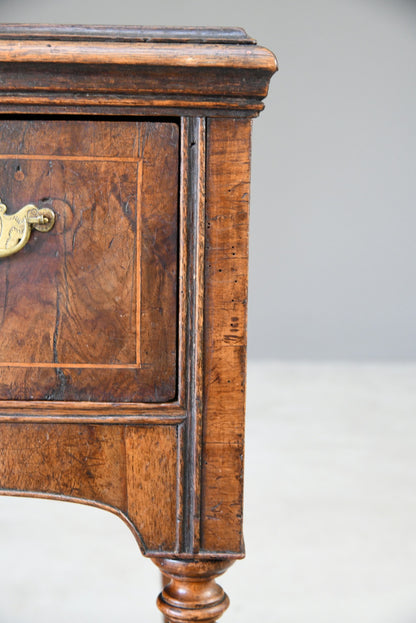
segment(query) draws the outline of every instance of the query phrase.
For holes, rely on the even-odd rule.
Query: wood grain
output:
[[[208,124],[207,149],[206,232],[205,271],[205,308],[204,361],[205,365],[204,398],[201,529],[201,549],[216,552],[243,552],[244,547],[242,538],[243,446],[245,402],[246,328],[248,249],[248,221],[250,166],[250,122],[245,120],[210,120]]]
[[[35,62],[44,63],[76,63],[92,65],[107,65],[105,64],[168,67],[180,65],[182,68],[197,67],[201,70],[205,68],[226,68],[231,66],[235,69],[254,69],[272,72],[276,71],[276,63],[273,55],[267,50],[259,46],[245,45],[175,43],[138,43],[133,44],[121,42],[79,41],[75,42],[51,40],[49,44],[44,41],[28,40],[19,41],[19,45],[13,46],[11,41],[0,40],[0,62],[27,63]]]
[[[177,498],[177,482],[179,473],[178,452],[178,435],[177,428],[172,426],[162,427],[141,427],[131,426],[126,429],[126,449],[127,463],[126,468],[128,499],[127,508],[129,517],[136,527],[139,533],[146,536],[146,549],[153,552],[177,551],[177,510],[181,504]]]
[[[204,300],[205,195],[206,161],[206,119],[193,118],[182,121],[182,231],[182,259],[184,263],[183,274],[187,277],[186,297],[182,303],[187,309],[187,322],[182,329],[182,338],[184,347],[182,377],[185,382],[184,395],[188,415],[185,428],[184,492],[183,531],[183,550],[193,553],[199,550],[200,530],[200,468],[203,391],[203,322]]]
[[[154,427],[147,426],[47,424],[30,425],[2,423],[0,427],[0,495],[25,495],[65,500],[99,506],[117,514],[128,524],[144,553],[152,555],[175,551],[176,537],[176,512],[177,508],[176,479],[178,466],[176,448],[177,433],[176,426]]]
[[[0,263],[1,336],[0,349],[0,396],[2,400],[155,401],[173,400],[176,394],[176,336],[178,145],[177,124],[91,121],[7,121],[1,122],[0,149],[3,165],[0,183],[0,196],[13,211],[28,203],[52,208],[57,216],[56,226],[47,235],[35,233],[24,250]]]
[[[233,562],[229,560],[213,560],[206,561],[192,560],[186,561],[174,559],[153,559],[155,563],[170,581],[164,585],[163,589],[157,600],[157,604],[167,622],[174,623],[186,622],[215,623],[229,606],[229,600],[222,588],[216,582],[216,578],[226,571]]]
[[[0,486],[2,490],[38,492],[65,496],[69,498],[91,500],[124,510],[126,506],[126,490],[124,486],[125,458],[123,431],[122,427],[79,426],[67,425],[58,426],[48,425],[33,425],[29,427],[19,424],[1,424],[0,429]]]
[[[276,59],[271,52],[259,46],[240,29],[133,29],[112,29],[72,27],[53,27],[47,34],[45,26],[4,26],[0,30],[0,112],[18,112],[22,106],[33,112],[115,114],[169,114],[182,115],[229,114],[255,116],[263,107],[262,100],[267,94],[270,77],[277,69]]]

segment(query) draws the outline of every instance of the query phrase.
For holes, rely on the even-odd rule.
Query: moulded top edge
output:
[[[36,40],[5,40],[0,38],[0,63],[28,63],[117,65],[174,67],[223,68],[263,70],[271,74],[277,70],[277,64],[274,55],[267,49],[256,45],[244,46],[221,44],[170,43],[144,42],[131,43],[127,42],[102,41],[84,42]]]
[[[245,29],[239,28],[180,27],[140,26],[77,25],[34,24],[0,24],[0,39],[27,40],[86,41],[156,42],[161,43],[216,43],[253,45],[257,42],[246,34]]]

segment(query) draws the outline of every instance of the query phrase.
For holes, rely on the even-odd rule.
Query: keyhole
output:
[[[18,165],[15,172],[14,177],[17,181],[22,181],[25,177],[25,176],[19,165]]]

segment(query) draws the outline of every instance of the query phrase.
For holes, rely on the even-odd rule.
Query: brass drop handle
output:
[[[50,208],[39,208],[32,204],[26,205],[17,212],[13,214],[6,214],[7,206],[0,201],[0,258],[7,257],[16,253],[24,247],[30,238],[32,227],[41,232],[45,232],[49,231],[53,228],[55,221],[55,214]]]

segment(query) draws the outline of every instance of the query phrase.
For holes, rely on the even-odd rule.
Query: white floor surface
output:
[[[275,362],[254,362],[249,365],[247,424],[245,528],[247,557],[229,570],[221,582],[231,597],[231,609],[220,619],[226,623],[273,622],[287,623],[416,623],[416,365],[291,364]],[[157,569],[141,556],[125,523],[109,513],[80,505],[28,499],[0,497],[0,623],[60,623],[161,622],[154,603],[160,585]]]

